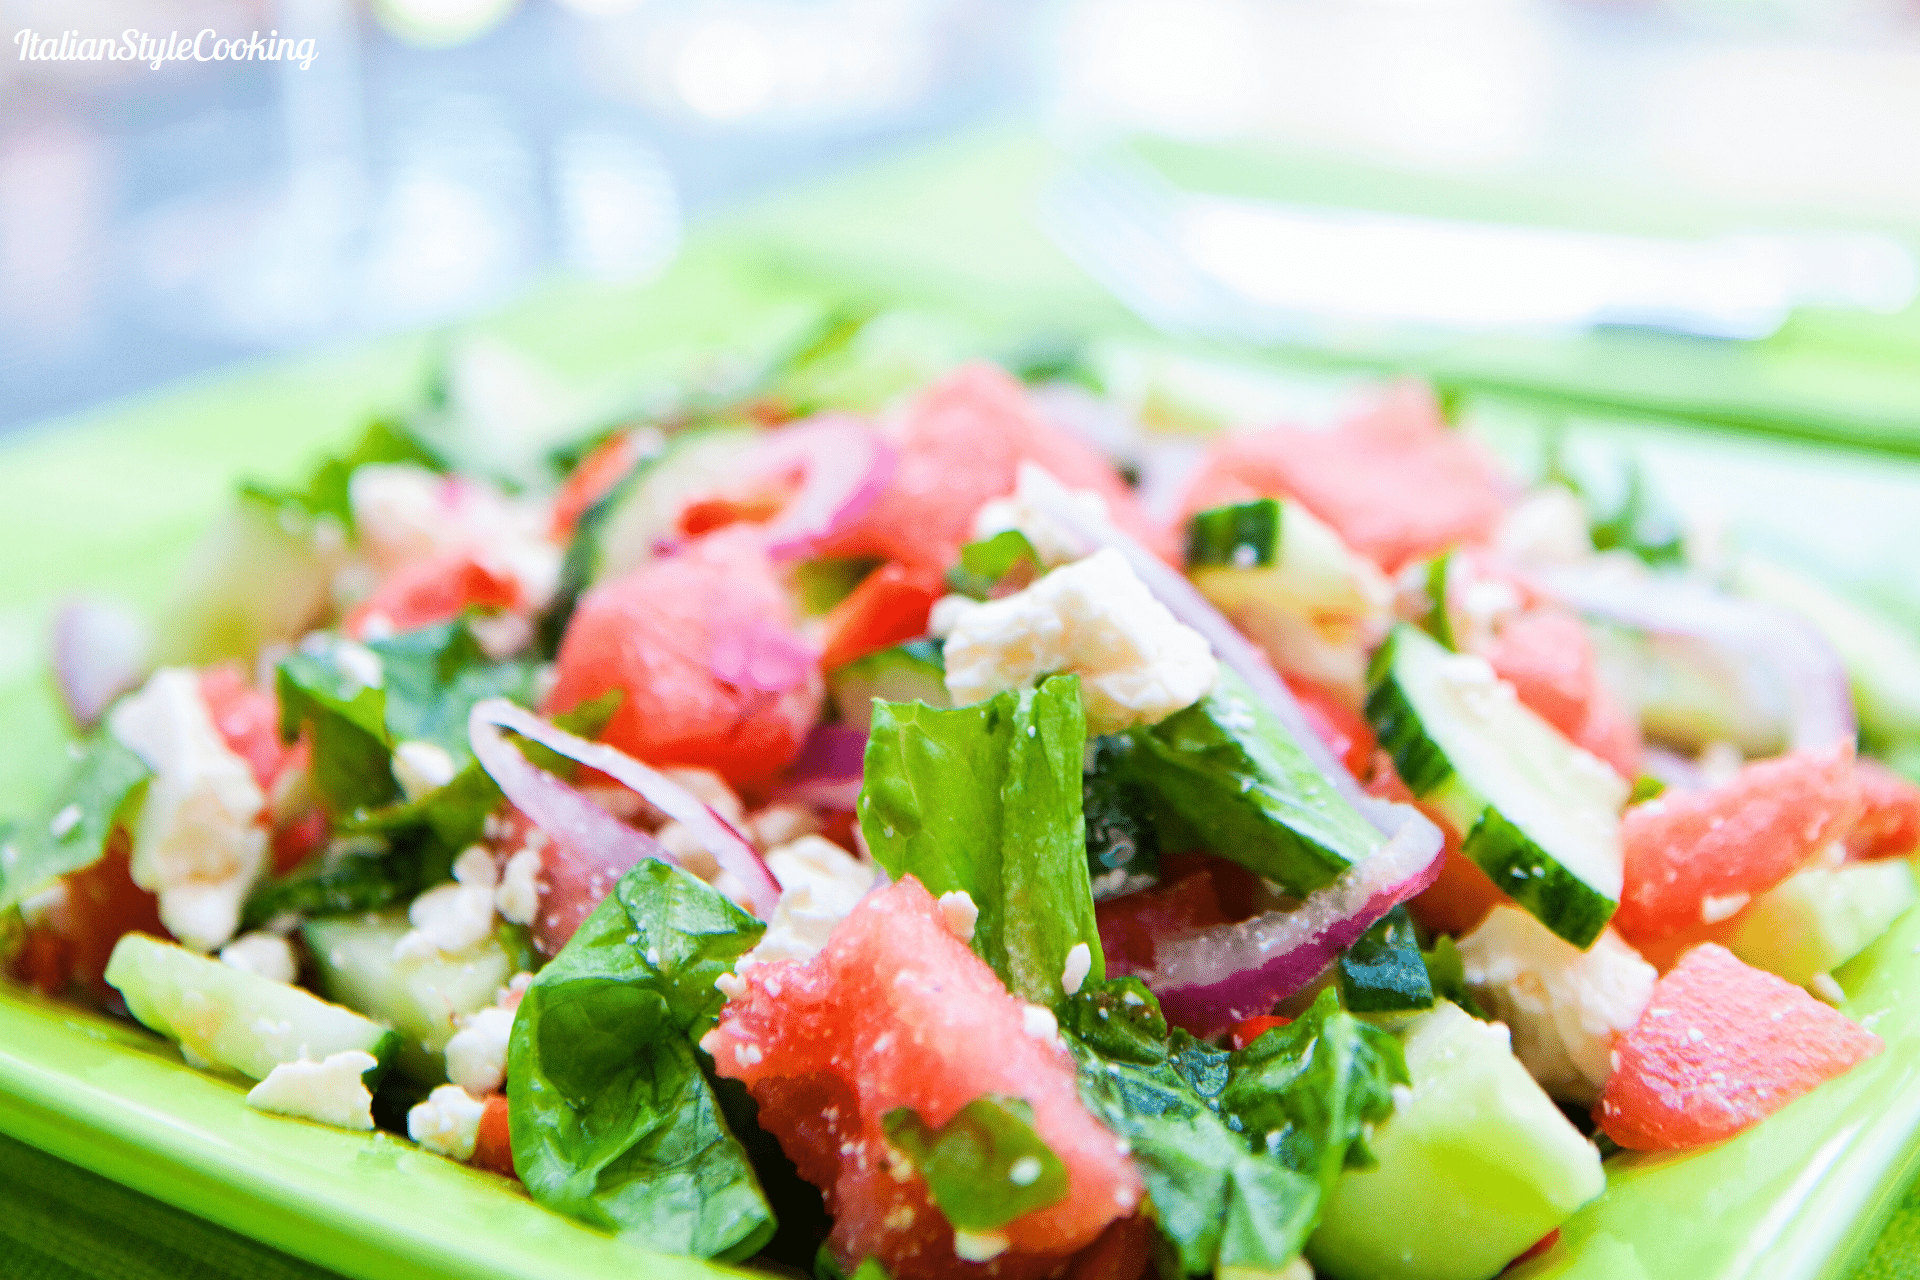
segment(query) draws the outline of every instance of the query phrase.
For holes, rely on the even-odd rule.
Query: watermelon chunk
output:
[[[1678,1149],[1721,1140],[1736,1133],[1884,1048],[1882,1040],[1781,978],[1746,965],[1721,946],[1706,943],[1692,950],[1655,986],[1651,1003],[1637,1025],[1615,1044],[1615,1064],[1597,1109],[1601,1128],[1621,1146],[1639,1150]]]
[[[1508,488],[1491,457],[1474,442],[1448,430],[1428,389],[1410,384],[1333,431],[1284,426],[1222,436],[1210,448],[1181,505],[1182,519],[1196,512],[1257,497],[1292,497],[1333,528],[1348,545],[1392,573],[1412,560],[1458,545],[1482,543],[1490,536],[1504,509]]]
[[[834,1224],[829,1243],[846,1270],[874,1256],[895,1276],[926,1280],[973,1276],[1020,1278],[1049,1275],[1139,1204],[1143,1187],[1117,1140],[1079,1103],[1073,1062],[1045,1019],[1031,1018],[985,963],[948,930],[937,902],[915,878],[908,877],[864,899],[812,961],[755,965],[703,1044],[720,1074],[744,1081],[758,1104],[760,1124],[776,1136],[806,1179],[823,1189]],[[994,1093],[1023,1097],[1033,1110],[1033,1128],[1067,1167],[1069,1195],[1001,1227],[1006,1249],[982,1263],[956,1257],[953,1229],[933,1204],[923,1179],[885,1142],[882,1119],[893,1108],[911,1107],[930,1128],[944,1125],[970,1101]]]
[[[972,521],[983,502],[1013,492],[1020,462],[1033,461],[1070,488],[1090,489],[1102,495],[1116,524],[1165,554],[1171,550],[1166,535],[1149,524],[1121,478],[1101,454],[1042,419],[1017,381],[993,365],[975,364],[960,368],[923,390],[888,433],[900,456],[889,486],[862,516],[823,545],[818,554],[833,557],[873,556],[920,568],[945,569],[971,535]]]
[[[680,552],[597,586],[582,599],[563,639],[547,712],[563,712],[618,688],[625,696],[601,737],[625,752],[656,766],[681,765],[711,768],[739,789],[764,782],[794,759],[820,711],[825,687],[814,660],[787,660],[802,651],[793,636],[789,603],[756,529],[746,526],[725,529],[690,543]],[[763,662],[740,649],[750,641],[780,661]],[[743,667],[753,679],[740,683],[722,676],[733,667]],[[734,662],[720,662],[723,649],[732,649]]]
[[[1558,610],[1530,610],[1506,622],[1484,655],[1500,678],[1513,685],[1520,701],[1581,747],[1605,761],[1624,777],[1631,778],[1637,771],[1641,745],[1636,724],[1598,679],[1592,640],[1576,617]]]
[[[1803,751],[1747,765],[1730,782],[1701,792],[1665,795],[1628,810],[1622,821],[1624,895],[1612,924],[1635,945],[1727,920],[1751,899],[1786,879],[1827,843],[1846,837],[1860,806],[1851,745],[1843,743],[1824,750]]]
[[[1861,811],[1846,841],[1849,858],[1860,859],[1907,856],[1920,847],[1920,787],[1876,761],[1863,759],[1856,762],[1855,776],[1860,788]]]

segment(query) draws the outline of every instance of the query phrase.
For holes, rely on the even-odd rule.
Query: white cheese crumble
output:
[[[496,1005],[481,1009],[461,1019],[459,1028],[444,1046],[448,1080],[477,1097],[500,1088],[505,1078],[510,1038],[515,1014],[510,1010]]]
[[[330,1054],[320,1063],[306,1060],[279,1064],[245,1096],[248,1105],[260,1110],[300,1117],[343,1128],[370,1131],[374,1126],[371,1111],[372,1097],[362,1076],[376,1066],[376,1059],[365,1051],[351,1050]]]
[[[392,754],[392,771],[408,802],[416,802],[452,781],[456,772],[455,763],[450,753],[438,744],[422,740],[405,740],[396,745]]]
[[[790,843],[805,835],[819,833],[822,829],[820,818],[811,807],[797,804],[778,803],[769,805],[747,816],[745,829],[755,846],[763,851]]]
[[[539,876],[542,866],[540,848],[531,843],[515,852],[507,861],[494,892],[494,905],[500,916],[511,923],[526,925],[534,920],[539,908]]]
[[[471,1160],[477,1141],[478,1130],[485,1104],[457,1085],[448,1084],[435,1088],[426,1099],[409,1110],[407,1120],[409,1136],[422,1147],[461,1162]]]
[[[297,976],[297,966],[292,948],[287,939],[270,932],[257,931],[244,934],[225,945],[219,952],[219,959],[230,967],[283,984],[292,984]]]
[[[977,702],[1002,691],[1030,686],[1048,674],[1070,672],[1080,674],[1089,734],[1104,734],[1159,721],[1197,701],[1214,687],[1218,666],[1204,637],[1178,621],[1135,574],[1119,551],[1110,548],[1054,571],[1018,593],[964,610],[951,631],[945,649],[947,690],[957,705]]]
[[[1077,994],[1091,969],[1091,953],[1087,943],[1081,941],[1068,950],[1064,965],[1062,976],[1062,987],[1067,995]]]
[[[973,1232],[956,1229],[954,1235],[954,1254],[961,1260],[974,1263],[988,1262],[1006,1252],[1010,1246],[1009,1238],[1002,1232],[994,1231]]]
[[[464,884],[456,881],[438,885],[422,893],[410,904],[408,916],[413,928],[396,942],[393,953],[396,961],[431,958],[436,952],[453,954],[466,951],[482,942],[495,928],[493,884]]]
[[[973,938],[979,915],[979,908],[966,890],[954,890],[941,895],[938,902],[945,928],[960,941],[970,943]]]
[[[1609,928],[1585,953],[1554,935],[1523,909],[1504,903],[1458,945],[1467,977],[1477,1000],[1510,1028],[1515,1055],[1551,1096],[1586,1104],[1596,1100],[1610,1071],[1610,1056],[1616,1037],[1632,1029],[1648,1006],[1658,973]]]
[[[834,927],[852,911],[873,884],[874,869],[824,837],[810,834],[766,854],[766,864],[783,891],[761,942],[736,965],[737,972],[770,960],[808,960],[822,949]]]
[[[1022,1029],[1024,1034],[1047,1043],[1055,1043],[1058,1037],[1058,1028],[1057,1019],[1052,1011],[1043,1006],[1032,1004],[1023,1005],[1022,1016]]]
[[[1025,536],[1045,566],[1049,568],[1076,560],[1085,552],[1082,540],[1039,506],[1028,495],[1016,490],[1015,494],[987,501],[976,513],[971,530],[973,540],[983,540],[1009,530],[1016,530]],[[1068,498],[1090,517],[1103,522],[1109,517],[1105,499],[1095,491],[1068,489]]]
[[[238,925],[242,901],[266,866],[269,835],[259,821],[266,801],[247,763],[225,745],[200,694],[197,675],[186,668],[166,668],[156,673],[142,690],[122,700],[109,715],[109,729],[116,738],[155,770],[133,831],[131,874],[136,885],[158,895],[160,920],[183,944],[204,952],[231,939]]]

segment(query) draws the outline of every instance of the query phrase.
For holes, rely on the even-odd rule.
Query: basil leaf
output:
[[[700,880],[651,858],[630,869],[528,989],[514,1022],[507,1073],[514,1163],[530,1194],[542,1204],[664,1252],[738,1261],[755,1253],[775,1232],[774,1216],[747,1155],[729,1128],[693,1047],[724,1001],[712,983],[759,939],[765,927]]]
[[[66,874],[90,866],[102,856],[113,827],[142,798],[152,771],[141,757],[105,731],[88,740],[67,777],[42,809],[0,837],[0,912],[18,904]]]
[[[282,738],[291,741],[305,724],[312,736],[312,782],[329,811],[348,812],[384,804],[400,791],[391,771],[391,738],[385,724],[385,691],[365,684],[337,662],[338,646],[323,652],[296,652],[281,661],[275,674]]]
[[[948,587],[954,592],[985,600],[1002,580],[1017,572],[1027,581],[1039,575],[1042,563],[1038,552],[1025,534],[1015,528],[961,546],[957,563],[948,569],[945,576]]]
[[[384,718],[390,740],[427,740],[449,751],[457,762],[471,757],[467,720],[474,704],[497,695],[527,706],[535,701],[535,663],[519,659],[492,660],[483,651],[464,620],[427,627],[367,644],[383,663],[385,700]]]
[[[289,509],[304,517],[332,516],[346,528],[352,528],[350,485],[352,473],[361,465],[372,463],[415,463],[436,471],[448,470],[445,459],[398,419],[375,419],[369,424],[355,448],[347,454],[328,458],[318,465],[302,487],[289,488],[248,481],[241,486],[241,496],[274,509]]]
[[[1434,989],[1407,909],[1401,904],[1376,923],[1339,958],[1338,967],[1341,1001],[1350,1011],[1366,1013],[1411,1011],[1433,1007]]]
[[[321,917],[374,911],[414,896],[437,881],[427,879],[418,858],[382,839],[350,837],[334,842],[324,854],[259,887],[247,898],[241,918],[245,928],[257,928],[284,914]]]
[[[882,1118],[888,1143],[907,1155],[928,1185],[930,1198],[957,1230],[988,1231],[1065,1199],[1068,1191],[1066,1166],[1033,1129],[1033,1109],[1023,1098],[988,1094],[967,1104],[937,1131],[930,1128],[912,1108],[896,1108]]]
[[[968,893],[980,911],[972,944],[1016,996],[1050,1006],[1061,999],[1067,956],[1076,945],[1087,946],[1095,981],[1105,973],[1087,869],[1081,808],[1085,723],[1077,677],[1056,675],[1034,690],[1010,691],[971,706],[949,709],[875,700],[859,809],[862,831],[876,860],[895,878],[911,874],[936,896],[959,889]]]
[[[1156,998],[1137,977],[1129,976],[1100,982],[1087,982],[1082,990],[1056,1006],[1056,1017],[1062,1033],[1108,1060],[1138,1065],[1154,1065],[1167,1061],[1169,1028]]]
[[[1134,773],[1138,752],[1130,736],[1108,735],[1094,738],[1088,743],[1083,788],[1083,804],[1089,873],[1098,888],[1103,878],[1116,878],[1114,888],[1102,892],[1118,892],[1130,877],[1157,875],[1161,849],[1150,788]]]
[[[1366,1168],[1373,1162],[1363,1140],[1369,1128],[1392,1115],[1392,1085],[1410,1083],[1401,1045],[1392,1035],[1343,1011],[1333,990],[1325,989],[1307,1012],[1285,1027],[1271,1029],[1231,1057],[1231,1078],[1218,1097],[1222,1112],[1251,1137],[1257,1150],[1265,1150],[1286,1166],[1315,1179],[1328,1195],[1342,1168]]]

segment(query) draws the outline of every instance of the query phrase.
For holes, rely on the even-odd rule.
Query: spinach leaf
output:
[[[328,810],[342,814],[382,804],[398,796],[399,789],[391,771],[392,739],[385,724],[385,693],[381,687],[364,683],[357,672],[342,664],[338,644],[321,651],[297,651],[281,661],[276,672],[281,737],[291,741],[305,724],[312,738],[312,780]]]
[[[969,894],[980,911],[972,945],[1017,996],[1047,1006],[1059,1001],[1068,953],[1079,944],[1089,948],[1093,980],[1104,974],[1084,849],[1081,776],[1086,730],[1077,677],[1057,675],[1033,690],[1011,691],[974,705],[950,709],[876,700],[865,762],[866,782],[858,804],[862,831],[876,859],[895,879],[911,873],[935,896],[961,889]]]
[[[1343,1011],[1332,988],[1323,990],[1311,1009],[1288,1025],[1271,1029],[1231,1057],[1230,1078],[1219,1095],[1220,1108],[1255,1144],[1291,1169],[1317,1180],[1323,1193],[1329,1195],[1342,1168],[1366,1168],[1373,1162],[1364,1142],[1368,1129],[1393,1113],[1392,1085],[1410,1083],[1401,1046],[1392,1035]]]
[[[284,914],[320,917],[373,911],[414,896],[447,875],[429,879],[430,871],[413,851],[376,837],[352,836],[334,841],[322,855],[257,888],[245,902],[241,920],[245,928],[257,928]]]
[[[383,417],[370,422],[358,443],[349,453],[324,459],[300,488],[288,488],[250,481],[241,485],[242,497],[278,510],[288,510],[301,517],[331,516],[347,529],[352,527],[350,488],[351,474],[362,464],[412,462],[440,472],[448,469],[445,459],[401,421]]]
[[[1363,1013],[1398,1012],[1430,1008],[1434,1001],[1434,989],[1406,906],[1396,907],[1357,940],[1339,959],[1338,968],[1341,1002],[1350,1010]]]
[[[661,1252],[734,1260],[750,1256],[774,1235],[776,1221],[745,1151],[730,1130],[693,1047],[724,1001],[712,984],[758,941],[765,927],[717,892],[679,869],[649,858],[628,871],[528,989],[513,1026],[508,1073],[514,1163],[531,1195],[545,1206],[628,1236]]]
[[[1088,741],[1083,787],[1083,804],[1089,873],[1098,887],[1103,877],[1117,877],[1122,885],[1128,877],[1157,875],[1161,849],[1157,827],[1153,819],[1154,801],[1148,786],[1133,773],[1137,748],[1127,735],[1105,735]],[[1103,892],[1119,892],[1117,887]]]
[[[1477,1005],[1466,982],[1463,960],[1452,937],[1442,935],[1436,939],[1433,949],[1422,953],[1422,958],[1428,973],[1432,989],[1436,997],[1450,1001],[1472,1016],[1483,1021],[1489,1020],[1485,1012]]]
[[[471,758],[467,720],[474,704],[496,695],[527,706],[535,701],[535,663],[520,659],[490,660],[464,620],[459,620],[370,642],[368,647],[380,658],[384,674],[385,722],[391,740],[426,740],[445,748],[457,762]]]
[[[143,796],[152,771],[140,756],[117,741],[110,733],[101,732],[86,742],[66,779],[37,813],[0,835],[0,911],[13,907],[67,873],[88,867],[101,858],[113,827]]]
[[[954,592],[985,601],[1002,579],[1018,573],[1021,581],[1029,581],[1042,572],[1042,562],[1038,552],[1025,534],[1016,529],[1007,529],[982,540],[967,543],[960,548],[958,561],[945,572],[946,584]]]
[[[882,1118],[888,1143],[906,1155],[927,1183],[931,1199],[957,1230],[989,1231],[1066,1198],[1068,1191],[1066,1166],[1033,1129],[1033,1109],[1023,1098],[988,1094],[967,1104],[938,1130],[931,1129],[912,1108],[895,1108]]]

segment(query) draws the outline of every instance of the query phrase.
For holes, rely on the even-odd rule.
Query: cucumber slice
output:
[[[1400,623],[1373,658],[1366,711],[1381,744],[1416,797],[1463,834],[1461,850],[1502,889],[1561,937],[1584,949],[1598,937],[1618,904],[1623,876],[1618,817],[1630,789],[1609,767],[1574,745],[1522,704],[1481,658],[1450,654],[1419,629]]]
[[[1600,1156],[1510,1054],[1505,1027],[1477,1021],[1450,1003],[1413,1017],[1402,1036],[1412,1088],[1396,1091],[1394,1115],[1374,1132],[1370,1144],[1377,1166],[1341,1174],[1306,1252],[1319,1274],[1341,1280],[1488,1280],[1606,1187]]]
[[[1142,757],[1134,774],[1153,788],[1174,812],[1191,825],[1206,847],[1304,897],[1380,847],[1381,835],[1336,790],[1238,676],[1222,667],[1215,690],[1193,705],[1150,727],[1132,731]]]
[[[742,478],[738,473],[741,454],[759,434],[750,427],[727,426],[690,430],[675,436],[657,457],[641,464],[645,471],[632,479],[616,506],[608,512],[601,532],[598,560],[592,576],[595,583],[618,575],[653,560],[655,544],[673,535],[682,508],[693,499],[717,492]]]
[[[394,947],[411,929],[403,910],[310,920],[301,929],[318,971],[320,988],[332,999],[392,1025],[400,1036],[396,1067],[409,1078],[426,1085],[446,1080],[443,1052],[461,1017],[493,1004],[498,992],[527,960],[509,926],[463,954],[395,959]]]
[[[952,706],[945,684],[945,672],[941,643],[922,639],[866,655],[827,674],[828,687],[842,722],[864,732],[870,728],[874,699],[896,702],[921,702],[938,709]]]
[[[373,1055],[385,1067],[398,1048],[398,1038],[386,1027],[299,988],[278,983],[138,932],[120,938],[105,969],[105,980],[121,992],[132,1015],[149,1028],[176,1041],[190,1064],[223,1066],[257,1081],[265,1078],[277,1064],[303,1060],[318,1061],[340,1051],[359,1050]]]
[[[1920,898],[1911,865],[1901,858],[1847,864],[1833,869],[1801,871],[1758,898],[1746,913],[1729,947],[1741,960],[1803,986],[1837,968],[1869,945]]]

